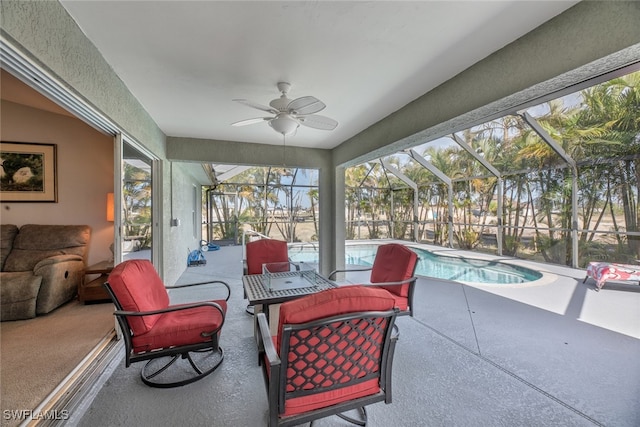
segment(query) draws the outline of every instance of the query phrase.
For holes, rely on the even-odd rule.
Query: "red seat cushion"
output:
[[[246,244],[246,257],[248,274],[262,274],[262,265],[266,263],[288,262],[288,249],[287,242],[273,239],[263,239],[251,242]]]
[[[380,386],[377,379],[373,379],[366,382],[332,391],[315,394],[286,400],[284,416],[289,416],[306,412],[326,407],[347,401],[375,394],[380,391]]]
[[[157,310],[166,308],[169,304],[169,298],[165,287],[150,260],[128,260],[117,265],[109,275],[108,282],[123,310],[136,312]],[[127,318],[134,335],[142,335],[151,330],[159,319],[160,315],[132,317]]]
[[[378,247],[375,259],[373,265],[370,279],[372,283],[397,282],[405,280],[413,277],[418,259],[417,254],[405,246],[400,244],[386,244]],[[404,298],[408,298],[409,292],[409,283],[401,285],[381,286],[396,295]]]
[[[395,302],[395,307],[399,309],[401,311],[399,312],[407,311],[409,308],[409,300],[408,296],[402,296],[398,295],[393,292],[389,292],[392,297],[394,298]],[[385,286],[380,286],[380,288],[389,288],[390,286],[389,287]],[[406,285],[401,285],[404,286]]]
[[[302,298],[284,303],[280,306],[279,331],[276,341],[277,351],[280,351],[282,325],[303,323],[337,315],[365,311],[387,311],[393,309],[395,305],[395,299],[385,289],[357,286],[346,286],[324,291]],[[285,415],[291,415],[325,407],[349,400],[374,394],[380,391],[380,386],[377,379],[372,379],[364,382],[306,396],[290,398],[285,401]],[[299,355],[293,354],[300,349],[292,349],[286,360],[296,360],[300,363]],[[288,377],[296,376],[295,370],[289,369],[287,373]],[[381,340],[384,338],[380,336],[375,339]],[[317,365],[310,369],[318,369]],[[330,347],[326,352],[331,352]]]
[[[134,353],[139,353],[168,347],[185,345],[211,341],[211,337],[201,336],[203,332],[210,332],[218,328],[224,320],[221,314],[216,308],[204,306],[161,314],[152,329],[141,335],[135,335],[132,340]],[[227,309],[226,301],[222,300],[212,301],[219,304],[225,313]]]

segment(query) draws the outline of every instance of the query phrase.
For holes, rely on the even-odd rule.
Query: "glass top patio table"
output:
[[[299,297],[316,293],[320,291],[337,287],[335,283],[325,278],[314,271],[304,271],[304,280],[311,282],[301,287],[290,287],[285,286],[269,290],[267,283],[269,279],[273,280],[282,281],[281,279],[293,282],[301,278],[301,271],[286,271],[280,272],[270,273],[270,279],[266,274],[246,275],[242,278],[245,293],[250,305],[265,305],[278,304]]]

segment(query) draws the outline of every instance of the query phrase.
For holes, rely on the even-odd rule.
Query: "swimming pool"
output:
[[[540,272],[526,268],[501,262],[451,256],[439,255],[425,249],[408,246],[420,257],[416,270],[416,275],[426,276],[462,282],[468,282],[490,284],[517,284],[526,283],[540,279],[542,275]],[[345,250],[345,264],[372,266],[378,245],[346,245]],[[293,262],[301,262],[318,263],[318,253],[316,248],[302,245],[298,246],[293,245],[288,252]]]

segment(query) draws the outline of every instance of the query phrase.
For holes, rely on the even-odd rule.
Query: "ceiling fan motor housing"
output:
[[[278,90],[284,95],[286,95],[289,91],[291,87],[291,84],[287,82],[278,82],[277,85]]]
[[[278,82],[277,87],[281,94],[280,98],[275,99],[270,102],[269,105],[274,108],[281,112],[287,111],[287,107],[291,100],[286,96],[289,91],[291,87],[291,84],[287,82]]]
[[[286,97],[287,96],[283,94],[280,98],[275,99],[271,101],[269,105],[277,110],[281,112],[285,112],[287,111],[287,107],[291,101],[291,100]]]

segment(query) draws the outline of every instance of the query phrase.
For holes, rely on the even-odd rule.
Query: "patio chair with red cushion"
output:
[[[223,351],[219,344],[220,333],[225,319],[230,289],[226,283],[218,280],[193,284],[165,287],[151,262],[147,260],[128,260],[117,265],[112,271],[105,286],[116,308],[115,315],[123,334],[126,348],[125,361],[126,367],[135,362],[147,361],[141,372],[142,381],[149,386],[164,388],[180,386],[194,382],[212,373],[223,362]],[[225,299],[170,305],[167,289],[176,289],[209,284],[220,284],[224,286]]]
[[[245,258],[243,261],[243,274],[248,275],[263,274],[263,264],[272,264],[271,272],[278,271],[277,264],[281,264],[281,271],[288,271],[290,267],[288,252],[288,243],[284,241],[273,239],[264,238],[246,243],[245,248]],[[246,313],[253,315],[254,306],[247,306]]]
[[[268,263],[289,263],[288,250],[288,245],[286,241],[265,238],[247,243],[245,246],[246,256],[243,267],[244,267],[244,275],[263,274],[262,265]]]
[[[393,359],[397,336],[394,332],[394,323],[398,311],[395,307],[395,300],[386,289],[358,286],[342,286],[283,303],[280,308],[277,336],[272,337],[266,314],[257,313],[258,329],[259,362],[262,366],[268,398],[269,412],[269,426],[292,426],[334,415],[361,426],[366,425],[366,405],[382,401],[388,404],[392,401],[391,384]]]
[[[381,287],[389,291],[396,300],[396,305],[400,310],[399,315],[408,315],[413,316],[413,299],[416,280],[415,273],[416,267],[419,259],[416,253],[404,245],[394,243],[379,245],[372,267],[362,268],[354,268],[346,270],[335,270],[329,275],[329,279],[333,279],[337,273],[353,271],[371,271],[369,283],[357,283],[367,286],[376,286]]]

